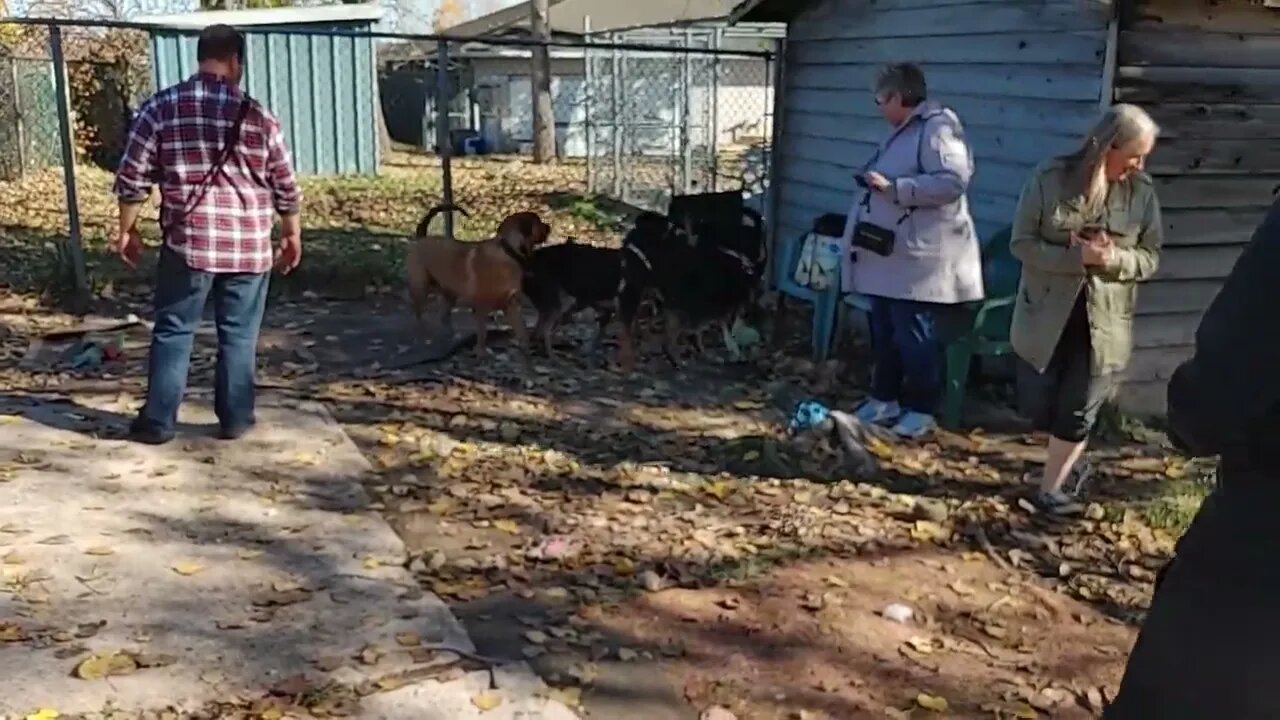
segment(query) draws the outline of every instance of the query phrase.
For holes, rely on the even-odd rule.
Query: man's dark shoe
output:
[[[149,445],[162,445],[172,441],[175,437],[175,433],[171,431],[161,431],[150,426],[135,420],[130,426],[128,435],[128,439],[134,442]]]
[[[256,421],[251,421],[247,423],[234,426],[224,426],[219,428],[218,437],[224,440],[236,440],[248,433],[256,426]]]

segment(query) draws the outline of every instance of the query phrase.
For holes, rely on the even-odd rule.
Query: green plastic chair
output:
[[[945,345],[945,371],[942,425],[953,429],[959,427],[973,357],[996,357],[1011,354],[1010,332],[1013,310],[1021,273],[1021,266],[1010,250],[1011,228],[1007,227],[990,237],[982,251],[984,283],[987,298],[970,306],[961,325]]]

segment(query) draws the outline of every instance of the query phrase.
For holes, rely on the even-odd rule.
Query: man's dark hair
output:
[[[243,63],[245,54],[245,39],[244,35],[231,26],[220,24],[207,27],[199,35],[197,46],[197,61],[202,62],[209,60],[227,61],[233,58],[238,58]]]

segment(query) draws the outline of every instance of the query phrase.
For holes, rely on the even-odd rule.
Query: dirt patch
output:
[[[921,693],[944,700],[956,717],[1034,717],[1037,710],[1058,717],[1090,717],[1098,710],[1089,706],[1118,682],[1135,631],[1089,607],[1066,599],[1052,608],[1027,589],[1022,578],[1003,572],[979,554],[965,558],[933,549],[895,556],[863,557],[801,563],[734,586],[700,590],[675,589],[641,596],[608,611],[594,610],[588,616],[610,629],[656,647],[679,647],[680,657],[668,662],[668,672],[697,707],[727,706],[745,720],[883,717],[918,707]],[[903,624],[883,617],[882,611],[895,602],[913,609],[913,619]]]

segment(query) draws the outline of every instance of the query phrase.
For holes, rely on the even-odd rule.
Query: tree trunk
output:
[[[549,16],[549,0],[531,0],[531,29],[534,40],[543,43],[532,48],[531,82],[533,102],[534,161],[540,164],[550,162],[556,157],[554,112],[551,87],[552,81],[549,46],[544,43],[550,43]]]

